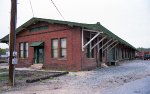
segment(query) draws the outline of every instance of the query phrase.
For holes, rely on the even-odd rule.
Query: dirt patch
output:
[[[16,70],[15,73],[15,85],[14,89],[18,89],[20,87],[25,87],[29,85],[30,84],[25,82],[28,80],[30,80],[34,79],[32,80],[36,79],[40,79],[41,80],[37,80],[40,81],[45,80],[40,78],[45,77],[47,77],[47,79],[51,79],[52,81],[53,77],[58,77],[56,76],[62,75],[62,72],[54,72],[40,71],[36,71],[22,70]],[[5,74],[1,74],[0,77],[0,91],[2,91],[2,92],[11,90],[12,88],[11,89],[8,85],[8,73],[4,73]],[[6,71],[8,72],[8,70],[1,69],[1,71]]]

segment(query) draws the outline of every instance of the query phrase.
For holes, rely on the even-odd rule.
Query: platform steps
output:
[[[42,69],[43,65],[44,64],[34,64],[30,66],[31,69],[35,69],[39,70]]]

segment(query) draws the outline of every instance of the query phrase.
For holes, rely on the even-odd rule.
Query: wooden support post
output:
[[[9,47],[10,52],[9,63],[9,83],[12,87],[14,85],[13,82],[14,81],[13,77],[14,73],[14,65],[12,63],[13,56],[13,52],[15,49],[16,34],[15,32],[16,26],[17,11],[17,0],[11,0],[11,16],[10,27],[10,31],[9,44],[10,42]]]
[[[108,37],[103,37],[102,39],[97,41],[97,42],[91,49],[91,50],[98,45],[106,38]]]
[[[81,33],[82,31],[82,51],[84,51],[84,47],[83,49],[84,43],[84,34],[83,27]]]
[[[103,32],[98,32],[95,36],[90,39],[91,40],[87,42],[83,47],[84,48],[89,44],[98,36]]]
[[[100,47],[98,51],[100,51],[100,49],[102,49],[103,52],[103,47],[107,45],[111,40],[112,42],[112,39],[109,40],[103,45],[102,46],[101,48]],[[102,40],[102,42],[103,42],[103,41]]]
[[[116,40],[115,42],[114,40],[111,44],[107,45],[107,47],[102,50],[104,51],[110,47],[110,46],[116,42],[118,41]]]

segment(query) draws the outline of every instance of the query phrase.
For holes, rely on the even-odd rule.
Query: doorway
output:
[[[44,47],[34,47],[34,63],[37,64],[43,64],[44,62]]]

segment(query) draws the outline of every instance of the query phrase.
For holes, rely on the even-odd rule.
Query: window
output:
[[[19,46],[20,52],[19,50],[20,54],[20,56],[19,54],[20,58],[22,58],[24,57],[23,53],[24,55],[23,51],[23,47],[24,49],[23,43],[20,43],[20,48]]]
[[[33,32],[43,30],[49,29],[48,28],[47,24],[46,26],[42,26],[31,28],[30,31]]]
[[[24,52],[24,57],[27,58],[28,56],[28,43],[24,43],[24,49],[25,47]]]
[[[25,43],[20,43],[19,47],[20,45],[19,50],[19,57],[22,58],[27,58],[28,56],[28,43],[27,43],[23,42]]]
[[[94,49],[91,50],[91,53],[90,50],[90,49],[93,45],[94,47],[94,42],[92,40],[92,44],[91,42],[88,46],[87,44],[86,51],[86,57],[89,58],[94,58]],[[86,38],[87,43],[89,40],[90,42],[90,38]]]
[[[52,58],[58,58],[58,39],[52,39],[52,40],[51,44],[52,42],[51,46],[52,44],[51,49],[51,54]]]
[[[66,44],[66,38],[62,38],[61,40],[60,38],[60,57],[62,58],[66,58],[67,53],[66,49],[67,51]]]

